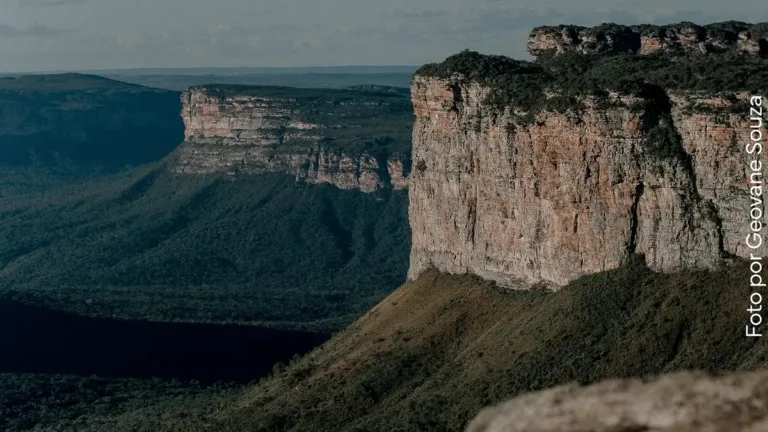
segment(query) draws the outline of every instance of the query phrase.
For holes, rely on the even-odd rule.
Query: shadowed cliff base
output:
[[[306,353],[326,340],[327,336],[317,333],[267,329],[252,326],[148,322],[90,318],[25,305],[10,301],[0,301],[0,372],[73,374],[124,377],[195,379],[202,382],[230,381],[247,382],[258,379],[269,373],[277,362],[286,361],[295,355]]]

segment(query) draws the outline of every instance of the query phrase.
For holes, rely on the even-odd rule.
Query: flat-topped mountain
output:
[[[183,139],[183,125],[179,116],[179,93],[129,84],[97,76],[77,74],[54,74],[0,78],[0,166],[26,166],[33,165],[81,173],[85,167],[112,170],[160,159],[174,149]]]
[[[342,90],[226,85],[209,85],[189,89],[182,94],[182,115],[185,125],[185,142],[180,147],[172,171],[179,173],[198,175],[224,173],[234,176],[252,175],[268,172],[284,172],[311,183],[330,183],[344,189],[358,189],[368,192],[381,188],[407,188],[406,178],[410,169],[410,148],[412,112],[407,90],[383,86],[365,86]]]
[[[702,54],[713,53],[731,53],[749,55],[768,56],[768,23],[749,24],[744,22],[728,21],[702,26],[688,22],[662,26],[652,25],[642,25],[630,26],[611,24],[605,24],[595,27],[586,27],[567,25],[538,27],[531,32],[528,42],[528,52],[535,56],[568,52],[589,53],[622,53],[653,54],[660,53],[676,55],[696,53]]]
[[[473,273],[507,285],[542,283],[558,287],[582,275],[619,267],[635,253],[644,254],[651,269],[665,271],[691,267],[716,269],[728,256],[750,257],[744,240],[750,230],[749,161],[753,158],[766,163],[764,156],[744,151],[755,125],[768,135],[761,120],[750,121],[749,95],[766,95],[768,59],[754,56],[668,56],[575,54],[543,57],[532,63],[496,56],[487,56],[467,51],[417,71],[411,89],[415,113],[409,212],[413,235],[410,275],[413,279],[430,266],[451,273]]]

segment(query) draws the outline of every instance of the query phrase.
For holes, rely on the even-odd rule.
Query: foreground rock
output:
[[[569,385],[522,396],[483,411],[468,425],[467,432],[582,432],[586,431],[627,432],[760,432],[768,431],[768,372],[716,376],[684,372],[665,376],[648,381],[636,379],[607,381],[587,387]]]

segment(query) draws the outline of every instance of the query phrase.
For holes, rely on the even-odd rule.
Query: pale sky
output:
[[[417,65],[440,60],[465,48],[526,59],[525,40],[531,28],[540,25],[570,23],[582,25],[595,25],[603,22],[664,24],[686,20],[703,24],[722,20],[768,21],[768,0],[358,0],[0,0],[0,72],[156,67],[324,66],[345,65]]]

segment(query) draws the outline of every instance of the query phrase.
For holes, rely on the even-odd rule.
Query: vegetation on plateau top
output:
[[[663,54],[647,55],[625,54],[583,54],[570,52],[554,56],[541,56],[532,62],[515,60],[504,56],[482,54],[466,50],[449,57],[444,62],[425,65],[416,72],[415,76],[432,77],[452,80],[457,83],[478,83],[491,89],[488,102],[498,109],[510,107],[533,113],[552,103],[546,94],[551,91],[559,95],[554,102],[576,107],[578,97],[586,95],[605,96],[609,90],[622,94],[636,94],[646,91],[650,85],[668,91],[693,91],[713,94],[744,91],[764,94],[768,88],[768,59],[754,56],[720,55],[667,56]]]

